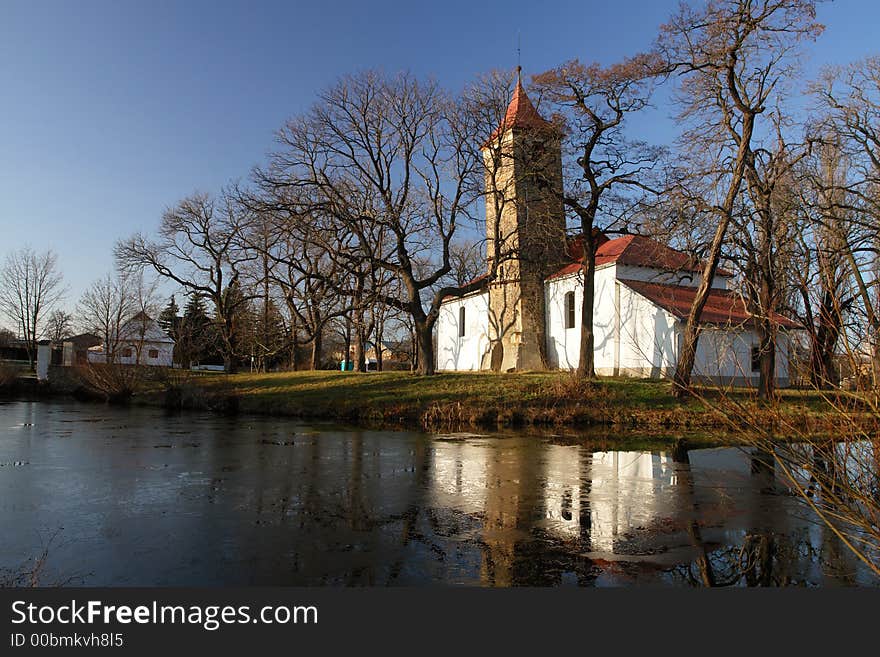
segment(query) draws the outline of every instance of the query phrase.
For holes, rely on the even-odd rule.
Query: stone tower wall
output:
[[[493,344],[490,367],[495,370],[547,368],[544,279],[563,264],[565,248],[565,224],[564,209],[558,194],[562,187],[561,153],[558,137],[548,129],[510,129],[503,134],[493,153],[491,145],[484,150],[487,190],[497,192],[487,195],[487,253],[490,260],[499,259],[499,273],[489,290],[489,337]]]

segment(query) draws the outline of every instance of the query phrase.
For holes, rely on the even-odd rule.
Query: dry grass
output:
[[[691,429],[729,427],[731,419],[719,416],[710,405],[696,398],[682,404],[672,397],[668,382],[625,378],[604,378],[588,382],[563,372],[483,373],[444,373],[428,378],[400,372],[366,373],[319,371],[235,375],[186,373],[179,382],[152,383],[148,394],[138,396],[144,403],[328,420],[444,430],[472,427],[523,426],[610,426],[653,429]],[[834,429],[827,402],[812,392],[786,391],[769,417],[781,413],[792,422],[812,430]],[[724,391],[757,416],[769,413],[748,390]],[[709,400],[714,393],[706,389],[704,396]]]

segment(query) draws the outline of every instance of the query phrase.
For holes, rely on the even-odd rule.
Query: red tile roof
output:
[[[612,263],[654,268],[666,271],[701,271],[702,263],[683,252],[673,249],[645,236],[629,235],[609,240],[603,235],[605,241],[600,243],[596,253],[596,267]],[[553,279],[579,271],[582,266],[579,262],[567,265],[547,278]],[[576,236],[569,243],[569,255],[574,258],[580,249],[581,236]],[[719,267],[716,271],[717,276],[731,277],[732,273]]]
[[[596,258],[597,266],[613,262],[621,264],[656,268],[671,271],[683,270],[692,271],[701,271],[701,263],[688,255],[647,237],[635,235],[627,235],[607,242],[601,245],[597,251]]]
[[[582,270],[584,266],[581,262],[575,262],[565,266],[553,273],[547,276],[545,280],[550,280],[576,273]]]
[[[680,319],[686,319],[696,295],[696,288],[652,283],[627,279],[620,279],[623,284]],[[741,325],[754,323],[754,316],[748,312],[743,299],[732,291],[720,289],[712,289],[702,313],[699,323],[713,325]],[[780,327],[790,329],[800,328],[800,324],[775,313],[772,317]]]
[[[478,282],[482,284],[476,289],[464,295],[447,295],[443,297],[442,302],[444,303],[447,301],[454,299],[458,299],[470,296],[476,293],[481,293],[485,291],[488,284],[489,274],[488,272],[477,276],[464,284],[466,286]]]
[[[583,243],[584,239],[583,232],[570,238],[566,246],[566,253],[573,261],[581,261],[583,253]],[[593,229],[594,240],[601,246],[610,241],[606,234],[597,228]]]
[[[512,128],[549,128],[552,124],[539,115],[527,95],[519,79],[502,123],[493,131],[487,142],[493,140]]]

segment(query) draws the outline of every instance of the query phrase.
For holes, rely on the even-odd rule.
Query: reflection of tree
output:
[[[687,524],[687,533],[697,554],[693,562],[676,566],[671,571],[674,577],[692,586],[721,587],[735,586],[760,587],[778,587],[804,584],[811,566],[818,566],[826,577],[841,578],[840,570],[844,571],[843,580],[853,583],[853,564],[844,564],[844,553],[829,543],[830,532],[822,532],[822,546],[815,547],[808,527],[801,527],[785,533],[763,527],[760,518],[752,521],[752,527],[743,533],[741,542],[712,547],[703,537],[699,521],[699,504],[696,499],[688,455],[684,452],[676,452],[676,476],[682,492],[682,502],[691,515]],[[764,504],[774,504],[773,500],[785,500],[774,491],[775,478],[774,457],[765,451],[755,449],[750,456],[750,472],[754,485],[750,487],[756,494],[745,507],[749,510],[760,510]],[[835,542],[836,536],[830,535],[831,543]]]
[[[690,464],[689,455],[686,449],[678,449],[673,452],[673,456],[676,467],[676,481],[681,486],[683,503],[691,517],[687,523],[687,532],[691,542],[697,553],[696,564],[699,575],[699,582],[708,587],[716,586],[716,577],[709,556],[709,552],[703,539],[698,517],[698,508],[694,492],[694,484]],[[687,564],[687,574],[691,576],[691,565]]]
[[[428,477],[430,469],[429,452],[425,440],[419,440],[415,446],[413,456],[413,471],[416,475],[411,485],[414,495],[410,498],[410,502],[402,515],[401,540],[401,548],[406,548],[413,542],[419,542],[425,544],[437,558],[441,562],[445,560],[446,552],[442,547],[419,530],[418,523],[420,512],[427,507],[424,495],[428,487]],[[387,584],[394,584],[399,578],[404,566],[405,557],[403,549],[398,552],[398,558],[391,564]],[[428,510],[426,514],[435,534],[439,534],[436,517]]]
[[[681,500],[690,517],[687,521],[687,534],[696,553],[694,562],[676,567],[677,572],[691,585],[710,587],[732,586],[744,579],[748,586],[769,586],[772,577],[775,546],[772,533],[766,532],[747,532],[742,545],[727,546],[710,550],[702,534],[699,520],[700,514],[687,449],[675,450],[677,483],[681,486]],[[772,464],[772,459],[762,459],[761,454],[754,454],[751,460],[751,475],[767,479],[767,463]],[[772,483],[772,470],[769,478]]]

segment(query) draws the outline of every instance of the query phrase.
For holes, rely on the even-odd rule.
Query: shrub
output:
[[[86,363],[78,368],[77,373],[87,387],[105,398],[109,402],[122,403],[128,400],[134,394],[141,390],[148,377],[145,367],[141,366],[113,364]]]
[[[0,391],[10,389],[12,388],[19,374],[19,368],[13,365],[11,365],[0,363]]]

